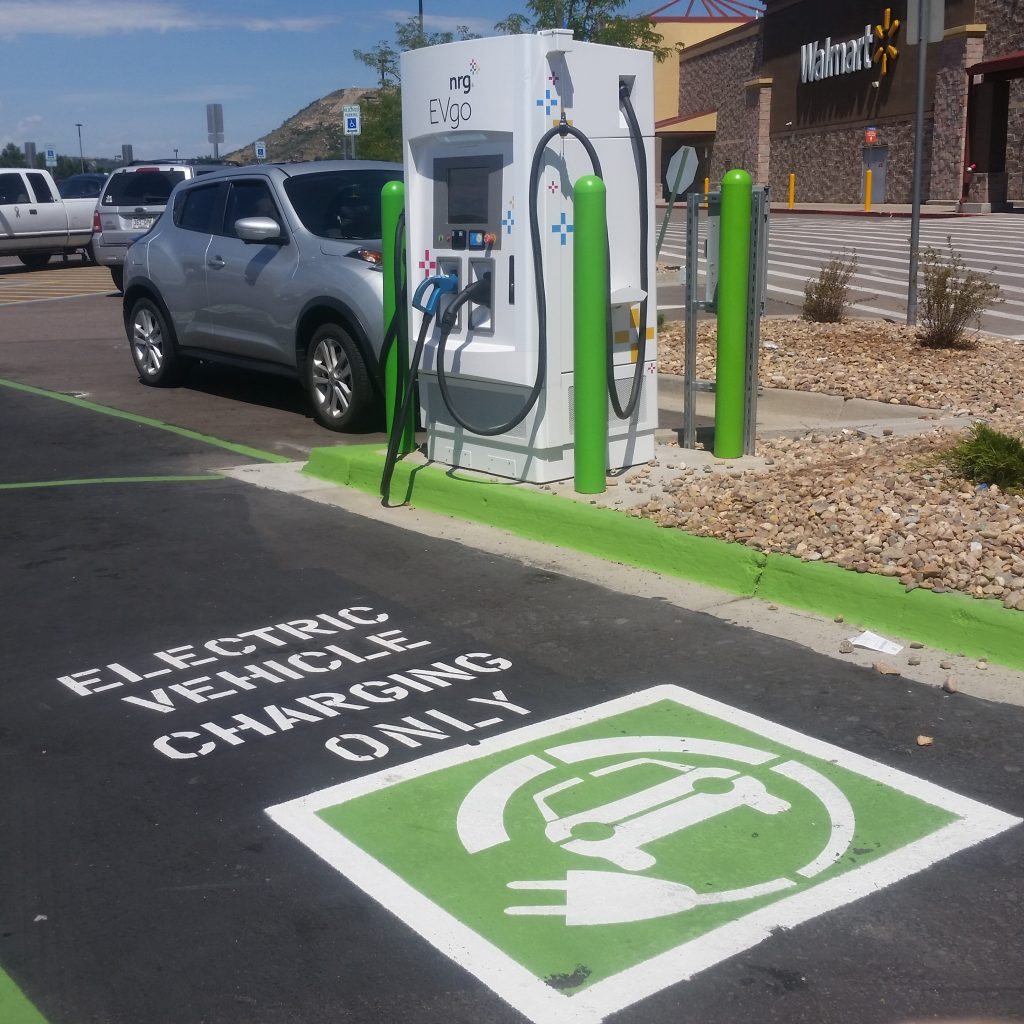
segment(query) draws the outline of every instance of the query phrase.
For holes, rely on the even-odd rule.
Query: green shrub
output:
[[[818,277],[808,280],[805,285],[805,297],[802,309],[802,318],[808,321],[826,323],[839,323],[845,319],[848,297],[849,283],[856,270],[858,263],[856,255],[845,259],[832,253],[828,262],[821,267]]]
[[[1020,439],[995,430],[983,423],[977,423],[969,434],[952,447],[940,455],[940,461],[956,474],[972,482],[998,485],[1002,490],[1013,490],[1024,489],[1024,444]]]
[[[975,270],[966,270],[962,258],[953,248],[951,238],[947,238],[949,258],[930,247],[923,252],[921,260],[924,282],[919,311],[921,330],[919,341],[924,347],[935,348],[968,349],[975,347],[977,340],[964,336],[967,325],[972,322],[980,329],[981,314],[990,303],[998,300],[1001,288],[984,274]]]

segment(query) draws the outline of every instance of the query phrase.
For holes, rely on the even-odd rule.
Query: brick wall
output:
[[[717,110],[717,130],[711,154],[709,175],[713,183],[719,182],[724,172],[732,168],[744,168],[757,178],[759,157],[758,144],[761,115],[761,88],[744,89],[744,83],[758,76],[761,48],[760,34],[752,35],[745,33],[736,40],[688,58],[684,50],[680,64],[680,90],[679,113],[682,118]]]
[[[817,132],[777,133],[771,140],[771,170],[770,185],[773,201],[783,202],[788,195],[788,174],[796,173],[796,202],[801,203],[860,203],[863,199],[863,159],[864,127],[848,127]],[[909,203],[911,199],[913,160],[913,125],[911,121],[879,124],[879,142],[888,147],[885,201],[889,203]],[[928,169],[931,145],[931,126],[927,118],[925,123],[924,178],[921,195],[927,199],[929,195]]]
[[[987,32],[984,39],[984,59],[991,59],[1024,49],[1024,0],[976,0],[976,20],[987,25]],[[1019,79],[1011,83],[1007,146],[1008,198],[1024,201],[1024,80]]]
[[[938,47],[939,59],[936,71],[934,96],[935,160],[931,168],[932,188],[929,198],[936,199],[959,200],[962,193],[968,83],[965,68],[983,59],[983,38],[960,36],[944,40]]]

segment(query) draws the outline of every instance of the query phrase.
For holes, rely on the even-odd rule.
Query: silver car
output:
[[[308,393],[315,418],[322,425],[337,432],[356,428],[379,402],[381,392],[379,358],[383,335],[383,281],[380,246],[380,192],[385,183],[402,178],[401,164],[364,161],[329,161],[225,168],[176,186],[163,217],[129,249],[125,266],[123,314],[132,357],[143,384],[173,386],[187,360],[196,359],[266,370],[299,378]]]

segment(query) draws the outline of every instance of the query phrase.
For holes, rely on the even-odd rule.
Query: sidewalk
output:
[[[243,467],[238,478],[341,505],[396,525],[411,527],[416,513],[437,513],[459,522],[450,528],[455,538],[505,554],[523,539],[573,576],[586,563],[591,577],[602,583],[629,572],[637,592],[652,595],[668,588],[685,594],[678,602],[774,635],[782,635],[833,656],[858,657],[844,641],[866,628],[905,645],[901,655],[890,658],[862,650],[859,655],[867,666],[887,664],[895,674],[941,686],[955,678],[954,687],[989,699],[1024,705],[1024,614],[991,600],[974,600],[962,593],[904,588],[897,579],[690,533],[638,516],[639,506],[659,502],[688,474],[734,474],[772,464],[758,455],[732,460],[717,460],[710,451],[680,449],[674,434],[681,421],[681,380],[663,375],[661,426],[655,460],[611,476],[603,495],[576,495],[572,480],[536,486],[429,463],[419,450],[403,458],[396,468],[390,505],[382,505],[378,496],[385,451],[379,444],[314,449],[305,467]],[[765,389],[758,404],[759,433],[762,437],[850,431],[871,435],[920,433],[941,425],[967,426],[970,418],[940,419],[917,408],[833,396]],[[475,524],[499,528],[507,539],[488,542]],[[710,412],[698,407],[698,425]]]

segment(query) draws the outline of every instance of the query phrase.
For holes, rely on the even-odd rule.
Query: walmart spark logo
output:
[[[872,56],[873,62],[880,65],[881,76],[885,76],[888,72],[890,60],[895,61],[900,50],[893,44],[901,24],[899,19],[892,18],[891,8],[885,8],[882,24],[875,24],[873,33],[878,45]]]

